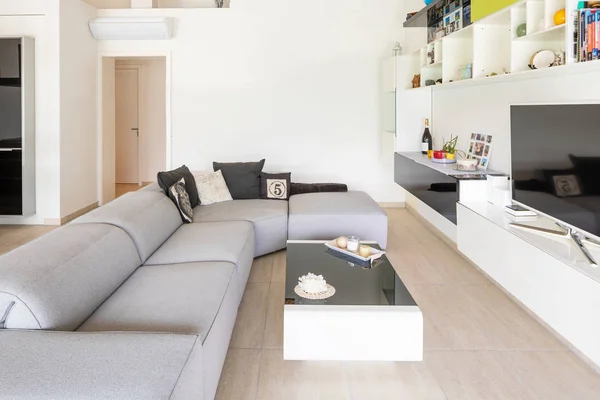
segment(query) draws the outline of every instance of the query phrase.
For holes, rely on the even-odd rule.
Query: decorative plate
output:
[[[301,297],[306,299],[315,300],[323,300],[332,297],[336,291],[334,287],[327,283],[328,290],[324,292],[318,293],[308,293],[302,290],[298,284],[294,289],[295,293]]]
[[[539,69],[551,67],[555,61],[555,53],[550,50],[542,50],[533,54],[531,58],[530,57],[530,62],[529,67],[532,69]]]

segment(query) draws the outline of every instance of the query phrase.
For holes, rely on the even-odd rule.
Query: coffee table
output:
[[[362,266],[357,262],[351,262],[325,246],[323,241],[288,241],[286,271],[284,315],[284,360],[364,360],[387,361],[421,361],[423,357],[423,319],[420,309],[385,255],[373,266]],[[322,276],[337,290],[333,296],[325,300],[310,300],[300,297],[294,290],[300,277],[310,272]],[[375,243],[369,242],[372,247],[380,248]]]

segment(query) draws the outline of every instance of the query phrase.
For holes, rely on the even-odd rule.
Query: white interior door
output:
[[[128,69],[116,69],[115,103],[116,113],[115,117],[116,123],[116,169],[115,171],[116,183],[140,183],[139,138],[139,69],[132,68]]]

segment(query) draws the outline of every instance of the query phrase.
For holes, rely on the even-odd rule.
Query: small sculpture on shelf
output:
[[[419,73],[418,75],[414,75],[412,82],[412,88],[419,88],[420,86],[421,75]]]
[[[428,86],[432,86],[436,84],[434,80],[432,79],[428,79],[427,81],[426,79],[425,85]]]
[[[443,82],[441,78],[439,80],[438,78],[435,82],[436,85],[440,85],[444,83]]]
[[[435,53],[433,49],[427,53],[428,66],[435,63]]]

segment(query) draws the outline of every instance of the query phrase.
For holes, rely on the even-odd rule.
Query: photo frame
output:
[[[467,159],[476,159],[478,162],[478,169],[487,170],[489,165],[492,152],[493,139],[493,135],[490,135],[478,133],[472,133],[467,154]]]

